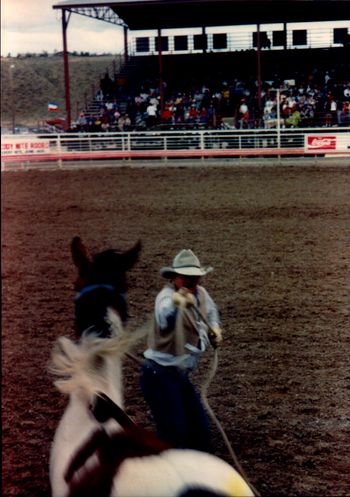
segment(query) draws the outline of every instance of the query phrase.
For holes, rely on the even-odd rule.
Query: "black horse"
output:
[[[129,250],[122,252],[112,249],[105,250],[92,257],[89,256],[87,250],[80,237],[76,236],[71,243],[72,260],[78,269],[78,277],[75,283],[75,289],[79,291],[75,301],[76,330],[79,338],[83,332],[88,330],[102,337],[109,337],[110,332],[108,323],[106,321],[106,309],[110,307],[116,310],[123,323],[127,322],[128,315],[126,297],[127,285],[126,272],[132,268],[138,259],[141,248],[140,240]]]

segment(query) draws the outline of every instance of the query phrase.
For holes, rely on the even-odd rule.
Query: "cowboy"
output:
[[[195,254],[191,250],[183,249],[175,256],[172,267],[163,267],[159,273],[168,281],[155,299],[154,326],[149,335],[148,348],[144,353],[145,361],[142,367],[140,381],[142,391],[149,406],[157,428],[158,436],[172,446],[179,448],[190,448],[210,452],[210,428],[208,419],[200,398],[191,381],[189,375],[196,367],[200,356],[209,344],[216,348],[221,341],[222,335],[217,307],[205,288],[199,284],[201,277],[211,272],[213,268],[203,268]]]

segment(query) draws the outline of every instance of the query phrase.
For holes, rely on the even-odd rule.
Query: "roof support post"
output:
[[[258,22],[257,27],[257,75],[258,95],[258,102],[259,110],[261,113],[261,54],[260,33],[260,25]]]
[[[203,48],[203,53],[206,53],[207,51],[207,40],[206,27],[204,26],[202,26],[202,32]]]
[[[66,9],[62,9],[62,22],[63,44],[64,70],[65,99],[66,107],[66,116],[65,131],[69,130],[71,126],[71,110],[70,89],[69,64],[68,60],[67,39],[67,29],[70,17],[70,13],[66,16],[67,12]]]
[[[158,28],[158,49],[159,71],[159,83],[160,105],[160,114],[161,116],[164,109],[164,95],[163,74],[163,62],[162,49],[161,30],[162,29]]]
[[[125,24],[123,27],[124,37],[124,63],[127,64],[129,59],[128,46],[128,28]]]

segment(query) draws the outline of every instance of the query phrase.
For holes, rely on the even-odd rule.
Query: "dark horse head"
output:
[[[123,252],[112,249],[105,250],[91,257],[80,238],[76,235],[71,242],[72,259],[78,270],[78,277],[75,283],[75,287],[79,292],[75,302],[76,331],[80,336],[87,328],[103,337],[109,337],[109,325],[105,319],[108,307],[115,309],[124,323],[128,316],[125,295],[127,288],[126,272],[132,268],[137,261],[141,248],[140,240],[131,248]]]

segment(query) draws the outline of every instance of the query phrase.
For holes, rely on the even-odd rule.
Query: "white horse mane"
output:
[[[71,395],[71,399],[57,429],[50,457],[50,478],[53,497],[68,497],[70,491],[64,477],[66,470],[76,452],[99,426],[98,422],[88,415],[87,401],[99,392],[108,393],[113,401],[118,403],[118,390],[122,389],[121,374],[121,359],[137,342],[144,338],[150,324],[149,319],[145,325],[132,332],[123,329],[120,319],[113,311],[109,311],[107,316],[110,326],[111,334],[110,338],[101,338],[91,329],[83,334],[77,343],[66,337],[60,337],[57,341],[52,354],[51,372],[58,378],[54,385],[63,393]],[[171,449],[148,457],[126,457],[113,479],[110,497],[118,495],[133,497],[141,495],[145,497],[164,496],[174,497],[192,488],[223,495],[252,497],[254,494],[239,474],[227,463],[210,454],[188,450]],[[114,431],[117,426],[110,425],[105,429]],[[85,470],[91,462],[91,458],[86,462]]]
[[[66,337],[59,337],[54,347],[51,358],[51,363],[49,367],[50,372],[58,378],[54,383],[57,389],[62,393],[69,394],[77,390],[83,392],[89,396],[96,392],[98,384],[100,389],[102,384],[108,379],[103,376],[101,370],[101,366],[105,358],[112,357],[116,360],[121,360],[124,355],[130,351],[135,344],[145,337],[148,328],[148,324],[132,332],[124,330],[120,318],[113,310],[109,308],[106,317],[106,321],[110,324],[111,338],[101,338],[92,332],[84,332],[78,343]]]

